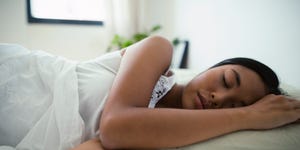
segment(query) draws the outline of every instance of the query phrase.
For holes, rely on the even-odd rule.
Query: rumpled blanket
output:
[[[52,150],[67,150],[79,144],[83,140],[84,124],[78,110],[79,109],[78,88],[77,76],[75,71],[76,67],[76,63],[61,57],[54,56],[41,51],[30,51],[18,45],[0,44],[0,131],[0,150],[9,149]]]

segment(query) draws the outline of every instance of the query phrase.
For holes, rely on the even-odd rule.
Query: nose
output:
[[[221,105],[221,101],[217,100],[216,97],[216,93],[212,92],[211,94],[210,92],[210,99],[211,97],[210,103],[211,101],[211,107],[215,109],[220,108],[221,108],[222,104]]]
[[[232,98],[231,98],[230,94],[226,92],[222,93],[211,92],[210,95],[211,101],[210,99],[211,105],[211,107],[214,109],[224,108],[228,108],[232,106],[233,104]]]
[[[220,102],[217,101],[215,97],[216,97],[215,94],[216,93],[210,93],[210,94],[209,98],[210,96],[211,107],[215,109],[220,107],[221,106]]]

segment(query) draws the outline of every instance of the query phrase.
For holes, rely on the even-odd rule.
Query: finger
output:
[[[298,100],[290,96],[283,96],[285,97],[281,97],[288,101],[290,106],[292,106],[292,108],[297,109],[299,109],[300,107],[300,100]]]
[[[300,99],[296,97],[288,95],[284,97],[288,98],[286,99],[293,100],[300,101]]]
[[[294,109],[300,109],[300,101],[296,100],[291,100],[290,102],[292,105]]]

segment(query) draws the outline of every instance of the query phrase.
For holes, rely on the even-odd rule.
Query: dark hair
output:
[[[283,93],[279,87],[279,82],[278,78],[276,74],[271,68],[264,64],[256,60],[250,58],[238,57],[236,58],[232,58],[224,60],[218,63],[211,67],[212,68],[214,68],[220,66],[232,64],[233,65],[240,65],[245,67],[257,73],[260,77],[266,86],[268,90],[268,94],[273,94],[278,95],[283,94]]]

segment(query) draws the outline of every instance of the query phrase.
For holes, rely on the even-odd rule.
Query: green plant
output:
[[[115,34],[107,50],[108,51],[110,51],[114,49],[121,49],[129,46],[149,36],[155,32],[161,29],[162,27],[159,25],[154,25],[149,31],[143,32],[139,32],[135,34],[130,38],[126,38],[117,34]]]

